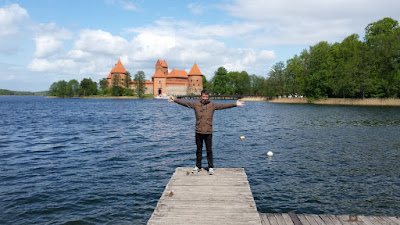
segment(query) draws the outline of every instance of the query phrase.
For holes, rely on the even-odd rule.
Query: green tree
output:
[[[83,92],[83,94],[84,96],[89,95],[97,95],[98,90],[97,87],[97,83],[92,81],[91,78],[84,78],[80,83],[81,89]]]
[[[67,95],[67,82],[63,80],[61,81],[55,82],[50,86],[49,93],[51,96],[64,97]]]
[[[135,91],[139,98],[143,98],[142,97],[146,90],[145,83],[145,73],[142,71],[138,71],[135,75],[134,79],[135,87]]]
[[[210,93],[214,93],[213,90],[212,82],[207,81],[206,77],[204,75],[203,78],[203,88],[204,90],[208,90]]]
[[[67,84],[66,90],[66,94],[69,98],[70,97],[78,96],[80,92],[80,85],[78,81],[74,79],[70,80]]]
[[[373,87],[376,91],[371,95],[374,97],[399,97],[400,87],[400,29],[398,21],[391,18],[383,18],[383,19],[368,25],[365,29],[366,33],[365,38],[365,42],[370,50],[370,54],[374,56],[371,59],[371,71],[370,76],[373,81]]]
[[[315,45],[310,47],[310,57],[308,62],[308,66],[309,73],[305,80],[306,84],[306,88],[305,92],[307,97],[316,98],[324,98],[328,97],[332,95],[332,90],[331,86],[333,82],[332,78],[333,76],[333,72],[334,62],[331,50],[331,46],[327,42],[323,41]]]
[[[285,69],[288,81],[287,86],[287,90],[291,93],[299,95],[304,95],[304,75],[305,71],[304,65],[300,56],[296,55],[294,57],[288,60],[287,61],[286,65],[286,69]]]
[[[273,96],[274,95],[287,95],[288,93],[286,89],[287,79],[287,77],[285,71],[285,66],[283,62],[281,61],[274,64],[269,74],[269,84],[274,92]]]
[[[104,78],[99,81],[100,90],[103,91],[108,88],[108,82],[107,78]]]
[[[132,82],[130,72],[128,71],[127,70],[126,75],[124,80],[124,84],[125,88],[127,88],[128,90],[131,80]]]
[[[215,73],[213,79],[212,77],[213,88],[214,93],[225,94],[228,92],[228,87],[227,70],[223,67],[219,67]]]

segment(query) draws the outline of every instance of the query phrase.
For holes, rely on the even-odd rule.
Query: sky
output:
[[[388,16],[400,22],[400,1],[396,0],[228,0],[203,1],[175,0],[170,1],[122,0],[0,0],[0,89],[7,89],[17,91],[47,91],[52,83],[62,80],[68,81],[74,79],[80,81],[85,77],[97,82],[106,77],[119,59],[132,76],[139,71],[144,71],[148,81],[155,74],[155,65],[158,59],[166,60],[170,70],[175,69],[183,69],[189,72],[195,62],[207,79],[211,79],[218,68],[222,66],[229,71],[245,71],[249,74],[266,77],[274,64],[280,61],[284,62],[321,41],[326,41],[332,44],[338,42],[355,33],[363,39],[367,25]]]

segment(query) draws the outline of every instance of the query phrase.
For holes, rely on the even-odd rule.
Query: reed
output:
[[[308,98],[275,98],[273,99],[268,101],[268,102],[275,103],[283,103],[298,104],[302,104],[309,103],[307,99]]]
[[[400,99],[396,98],[389,98],[385,99],[373,98],[364,99],[336,98],[322,99],[316,100],[312,102],[309,102],[307,98],[278,98],[271,100],[268,102],[275,103],[291,103],[295,104],[302,103],[308,103],[324,105],[343,105],[364,106],[400,106]]]

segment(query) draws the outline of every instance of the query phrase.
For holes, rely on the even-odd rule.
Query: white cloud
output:
[[[203,13],[206,8],[205,6],[199,3],[191,3],[187,5],[187,8],[194,14],[195,14],[199,15]]]
[[[74,45],[74,49],[82,50],[82,51],[108,55],[112,56],[119,55],[120,53],[125,51],[128,44],[127,40],[121,37],[117,36],[113,36],[111,33],[100,30],[90,30],[86,29],[81,32],[78,39]]]
[[[36,24],[32,25],[31,30],[34,36],[34,40],[36,45],[36,50],[34,56],[38,58],[43,58],[52,56],[59,53],[64,49],[63,42],[65,40],[72,39],[72,33],[66,29],[60,28],[54,23],[50,23],[48,24]]]
[[[106,3],[118,6],[120,6],[125,10],[133,11],[137,10],[137,8],[131,1],[119,0],[106,0]]]
[[[262,27],[262,32],[255,34],[251,37],[247,36],[243,38],[249,45],[254,47],[280,45],[311,45],[322,40],[332,42],[340,41],[353,33],[357,33],[363,36],[364,29],[369,23],[374,22],[385,17],[399,18],[398,13],[400,9],[400,2],[395,0],[386,0],[382,1],[372,0],[357,0],[353,1],[335,0],[330,1],[308,0],[301,1],[285,0],[266,1],[260,0],[236,0],[228,4],[221,6],[221,9],[226,10],[230,15],[244,20],[248,23]]]
[[[21,26],[29,17],[29,16],[26,10],[22,8],[17,4],[11,4],[13,5],[8,5],[2,8],[0,8],[0,37],[4,37],[11,36],[17,34],[20,30]]]

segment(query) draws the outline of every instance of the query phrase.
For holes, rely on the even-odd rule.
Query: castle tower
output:
[[[166,74],[165,76],[161,69],[158,69],[154,75],[152,76],[153,86],[153,95],[158,96],[156,95],[161,95],[166,94]]]
[[[159,58],[155,66],[155,70],[157,73],[157,70],[161,70],[161,73],[162,71],[165,76],[169,75],[168,74],[168,66],[165,60],[159,60]]]
[[[115,76],[119,76],[119,86],[124,86],[124,82],[126,75],[127,71],[126,70],[122,64],[120,60],[118,60],[118,61],[115,65],[115,66],[111,71],[107,77],[108,85],[108,87],[111,87],[113,85],[114,79]]]
[[[198,67],[195,62],[192,68],[188,74],[188,94],[190,94],[192,93],[196,95],[200,95],[202,90],[203,90],[203,75],[200,71]]]

